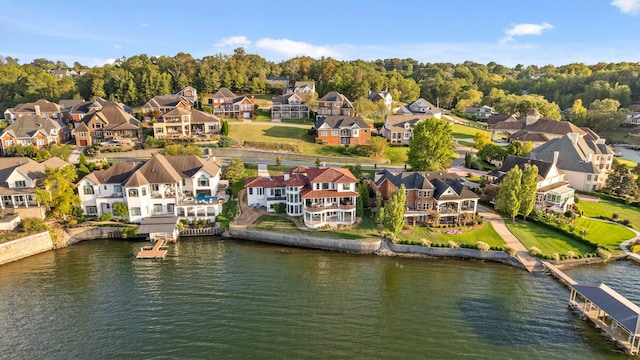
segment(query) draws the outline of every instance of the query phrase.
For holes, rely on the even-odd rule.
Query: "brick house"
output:
[[[171,95],[161,95],[155,96],[141,107],[143,116],[147,119],[150,119],[154,111],[158,111],[162,114],[166,113],[174,109],[179,108],[187,110],[192,110],[192,105],[190,100],[183,96],[178,94]]]
[[[313,127],[316,132],[316,141],[333,145],[365,145],[370,143],[372,127],[364,121],[361,117],[345,116],[321,116],[316,119]]]
[[[393,173],[388,170],[384,170],[375,174],[371,187],[376,192],[380,192],[384,201],[389,201],[392,192],[404,185],[406,189],[405,220],[411,225],[430,223],[436,224],[457,223],[470,219],[474,219],[477,209],[478,196],[463,185],[463,181],[457,174],[445,172],[406,172]]]
[[[212,107],[213,113],[215,115],[231,118],[232,117],[237,117],[245,119],[253,118],[254,112],[254,103],[253,95],[250,100],[247,96],[241,95],[236,95],[227,88],[220,88],[214,95],[205,95],[203,100],[204,104]]]
[[[119,143],[128,143],[132,144],[142,140],[142,127],[140,121],[130,114],[125,112],[118,106],[106,106],[96,110],[91,110],[76,127],[72,132],[75,138],[76,146],[90,146],[104,142],[112,141]]]
[[[154,138],[158,139],[163,138],[176,138],[196,136],[206,136],[220,133],[220,119],[213,115],[195,109],[189,110],[178,108],[168,112],[161,117],[153,124]]]
[[[52,144],[60,144],[66,139],[67,135],[64,128],[56,121],[52,119],[39,116],[35,115],[25,115],[18,118],[0,134],[1,152],[6,153],[7,149],[16,145],[24,146],[33,145],[38,149],[42,149]]]
[[[328,93],[319,99],[318,100],[318,105],[317,116],[339,116],[337,115],[346,116],[354,116],[354,109],[353,105],[347,97],[337,92],[333,91]]]

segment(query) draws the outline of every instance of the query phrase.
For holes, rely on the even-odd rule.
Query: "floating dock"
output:
[[[135,258],[139,259],[164,259],[168,252],[165,245],[167,240],[159,239],[154,241],[155,242],[151,248],[147,247],[142,247],[140,251]]]

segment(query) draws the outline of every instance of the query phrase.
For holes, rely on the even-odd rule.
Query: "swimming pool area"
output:
[[[196,200],[196,203],[212,203],[217,202],[218,198],[217,196],[209,196],[203,193],[199,193],[201,194],[198,194],[195,200]]]

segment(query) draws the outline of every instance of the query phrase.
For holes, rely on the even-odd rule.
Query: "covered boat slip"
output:
[[[572,284],[569,306],[579,311],[603,330],[623,347],[630,355],[637,355],[640,347],[640,308],[608,286],[601,283],[599,284]]]
[[[179,216],[154,216],[143,219],[138,230],[138,234],[149,234],[150,240],[158,240],[158,239],[175,242],[177,240],[179,232],[177,227],[179,220]]]

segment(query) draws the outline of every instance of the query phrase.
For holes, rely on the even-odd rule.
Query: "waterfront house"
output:
[[[391,110],[393,99],[386,86],[382,89],[383,90],[378,92],[376,91],[369,91],[368,98],[371,101],[375,103],[382,102],[384,103],[385,108],[389,111]]]
[[[335,91],[331,91],[319,99],[318,98],[318,103],[317,116],[354,116],[354,109],[353,105],[347,97]]]
[[[392,172],[386,169],[375,174],[371,186],[374,191],[380,193],[384,202],[389,200],[393,191],[404,185],[406,189],[405,216],[406,222],[413,225],[431,223],[435,225],[458,223],[474,219],[477,209],[478,196],[468,188],[463,185],[463,181],[457,174],[437,171],[427,172]]]
[[[140,121],[125,111],[119,106],[106,104],[106,106],[92,110],[84,116],[72,132],[75,138],[76,146],[89,146],[109,142],[115,145],[122,144],[132,145],[142,140],[142,127]]]
[[[184,219],[210,219],[212,222],[221,211],[224,191],[220,188],[220,167],[212,160],[207,160],[194,156],[166,156],[158,154],[146,162],[118,162],[107,169],[94,171],[79,181],[78,188],[83,211],[87,215],[98,216],[105,213],[113,213],[114,203],[125,203],[128,210],[127,220],[140,223],[146,217],[174,215]]]
[[[211,135],[220,133],[220,119],[216,116],[195,109],[189,110],[178,108],[168,112],[162,116],[153,124],[154,138],[158,139],[165,138],[173,138],[194,137],[198,136],[207,138]]]
[[[634,111],[629,111],[627,115],[626,114],[625,122],[623,122],[627,125],[634,126],[640,125],[640,112]]]
[[[313,127],[316,132],[316,141],[332,145],[365,145],[370,143],[371,137],[371,126],[365,122],[361,117],[345,116],[319,116],[314,123]]]
[[[3,158],[0,162],[0,208],[4,214],[8,209],[12,213],[16,213],[20,214],[24,217],[31,217],[36,216],[44,219],[44,214],[36,197],[36,191],[40,184],[40,181],[44,176],[46,168],[58,168],[68,164],[56,156],[39,163],[27,157],[9,157]]]
[[[186,87],[177,92],[176,95],[179,95],[189,100],[191,105],[195,104],[198,100],[198,96],[197,91],[194,87],[190,86],[186,86]]]
[[[356,203],[358,195],[356,191],[357,180],[349,170],[341,168],[314,168],[298,167],[290,170],[282,176],[268,177],[258,177],[246,179],[244,186],[247,192],[247,202],[250,207],[265,207],[268,212],[276,212],[276,207],[284,205],[284,211],[288,216],[301,217],[308,228],[318,228],[326,226],[351,225],[356,222]]]
[[[557,162],[560,154],[556,152],[551,162],[543,160],[536,160],[519,156],[509,155],[503,163],[501,168],[488,173],[488,179],[495,185],[500,184],[507,172],[516,167],[524,170],[526,166],[536,165],[538,170],[534,209],[539,210],[557,212],[565,212],[573,209],[575,191],[570,185],[568,181],[564,179],[565,175],[562,171],[557,168]]]
[[[582,191],[594,191],[605,185],[609,170],[611,169],[614,153],[612,149],[605,144],[605,139],[601,138],[594,139],[590,136],[585,136],[579,133],[570,133],[558,138],[553,139],[529,152],[525,157],[536,160],[544,160],[553,163],[557,153],[559,154],[556,161],[557,167],[565,174],[565,178],[574,189]]]
[[[214,115],[231,118],[236,117],[247,119],[253,118],[254,114],[254,106],[253,95],[250,100],[247,96],[241,95],[236,95],[227,88],[222,87],[214,95],[204,95],[203,103],[211,107]]]
[[[64,127],[58,122],[50,118],[46,118],[35,114],[23,115],[19,117],[0,134],[0,146],[2,153],[6,153],[9,148],[16,145],[25,146],[32,145],[38,149],[42,149],[54,144],[59,144],[65,140],[68,136],[67,132],[68,128]]]
[[[128,114],[133,115],[133,111],[131,107],[125,105],[125,104],[107,100],[101,97],[97,97],[91,101],[87,101],[73,102],[73,106],[65,109],[69,115],[75,126],[79,125],[79,124],[87,114],[103,109],[104,107],[111,106],[119,107],[123,111]]]
[[[155,96],[150,100],[142,106],[141,110],[143,115],[146,119],[150,119],[154,114],[154,112],[158,112],[162,114],[166,113],[172,110],[177,108],[181,108],[189,111],[192,107],[190,100],[183,96],[178,94],[168,95],[161,95]]]
[[[296,81],[294,85],[293,92],[296,93],[311,93],[316,91],[315,82],[316,81]]]
[[[422,98],[420,98],[415,101],[403,107],[399,108],[395,111],[395,115],[431,115],[437,119],[441,118],[443,111],[429,102]]]
[[[381,130],[381,135],[387,139],[392,144],[401,144],[408,145],[413,133],[413,129],[415,125],[424,120],[433,117],[433,114],[424,114],[420,115],[388,115],[385,120],[385,122]]]

